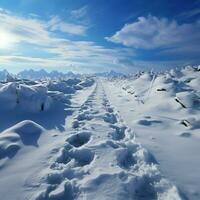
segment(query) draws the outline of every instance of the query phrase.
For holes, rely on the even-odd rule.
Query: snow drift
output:
[[[6,157],[11,158],[16,154],[19,149],[26,145],[38,146],[38,144],[37,142],[40,136],[45,130],[44,128],[34,122],[29,120],[25,120],[17,124],[10,128],[9,128],[0,134],[0,159],[4,158]]]

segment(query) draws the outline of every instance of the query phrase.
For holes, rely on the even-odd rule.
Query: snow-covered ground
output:
[[[200,72],[196,69],[188,67],[181,70],[172,70],[166,73],[158,74],[144,72],[128,77],[117,76],[85,77],[79,76],[62,79],[42,80],[12,80],[0,83],[0,185],[0,193],[4,200],[66,200],[81,199],[86,200],[101,199],[168,200],[200,200],[200,159],[199,155],[200,149],[200,135],[199,131],[200,125],[200,92],[199,88],[200,80]]]
[[[145,73],[126,79],[111,79],[102,81],[107,88],[107,94],[114,107],[118,110],[121,116],[134,131],[136,135],[136,140],[139,142],[154,155],[161,171],[166,176],[178,187],[183,195],[186,199],[199,200],[200,198],[200,172],[199,168],[200,164],[200,158],[198,152],[200,152],[200,91],[199,87],[200,81],[200,71],[195,70],[192,68],[188,67],[181,70],[171,70],[169,73],[157,75],[150,73]]]

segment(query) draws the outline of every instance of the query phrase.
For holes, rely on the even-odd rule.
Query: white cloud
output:
[[[175,21],[170,21],[166,18],[158,18],[150,15],[147,17],[139,17],[137,21],[130,24],[126,24],[121,30],[117,32],[111,37],[106,37],[107,40],[115,43],[119,43],[124,45],[130,47],[145,49],[181,47],[185,45],[192,46],[195,48],[200,45],[200,20],[194,23],[188,24],[179,24]]]
[[[49,22],[48,23],[48,24],[50,28],[50,30],[55,31],[60,31],[62,32],[71,34],[76,35],[85,35],[88,28],[88,27],[81,25],[70,23],[65,22],[61,20],[58,16],[53,16]]]

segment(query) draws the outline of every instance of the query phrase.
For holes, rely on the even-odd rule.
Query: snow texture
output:
[[[37,73],[33,71],[25,71],[20,75],[28,78],[32,75],[32,80],[24,79],[13,76],[0,83],[0,132],[0,193],[4,200],[83,200],[103,199],[128,200],[198,200],[200,196],[200,177],[199,168],[200,162],[198,154],[200,150],[199,139],[200,117],[199,113],[200,103],[199,89],[200,77],[198,68],[186,67],[179,70],[175,69],[164,73],[142,72],[127,76],[119,74],[113,72],[94,76],[68,76],[54,72],[50,74],[44,71]],[[0,75],[4,76],[8,72],[2,71]]]

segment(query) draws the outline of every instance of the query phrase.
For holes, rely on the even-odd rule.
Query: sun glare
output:
[[[16,41],[14,37],[11,33],[8,32],[3,30],[4,31],[0,30],[0,49],[7,49],[11,48],[11,47],[15,42]]]

